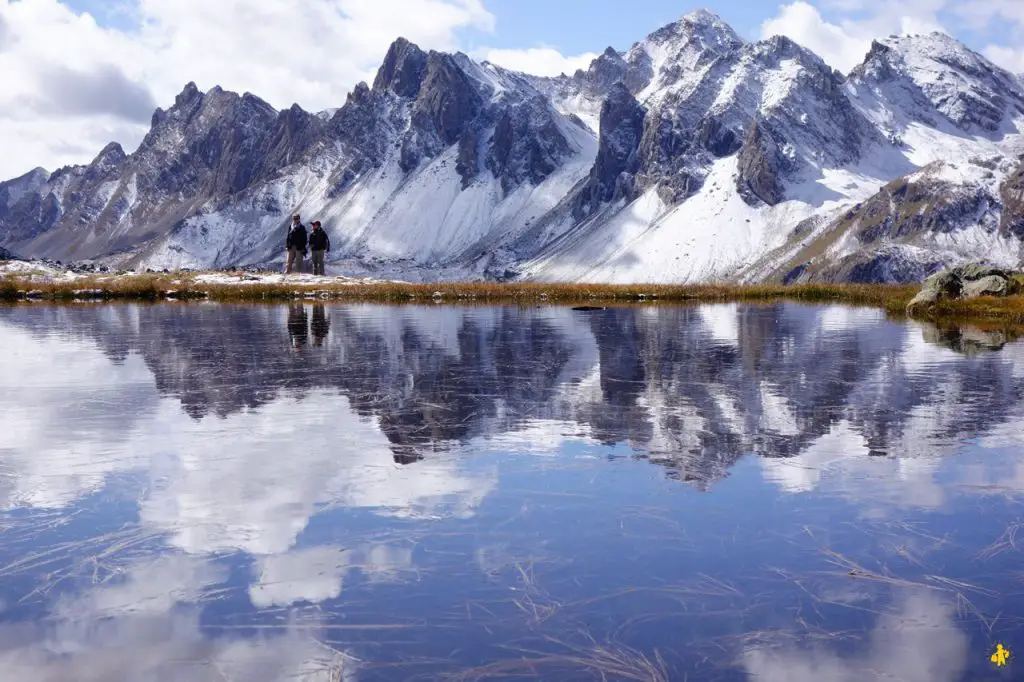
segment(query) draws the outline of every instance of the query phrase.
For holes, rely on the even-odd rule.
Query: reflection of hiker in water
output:
[[[300,348],[306,346],[308,342],[308,317],[305,308],[302,304],[295,304],[290,306],[288,316],[287,326],[291,342],[293,348]]]
[[[317,303],[313,305],[312,321],[311,326],[314,339],[314,345],[318,347],[322,347],[324,339],[328,336],[330,326],[330,321],[326,314],[325,305]]]

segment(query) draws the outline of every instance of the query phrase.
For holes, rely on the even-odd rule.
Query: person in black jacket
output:
[[[287,274],[291,273],[294,267],[297,272],[302,272],[303,260],[306,254],[307,248],[307,232],[305,226],[301,223],[300,214],[295,214],[292,219],[292,223],[286,238],[286,248],[287,256],[285,272]]]
[[[312,222],[313,229],[309,236],[309,247],[311,251],[311,257],[314,275],[325,275],[325,255],[330,249],[329,235],[322,228],[320,221]]]

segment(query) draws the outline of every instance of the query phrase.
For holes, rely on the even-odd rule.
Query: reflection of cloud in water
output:
[[[518,424],[511,429],[486,436],[479,440],[482,447],[488,450],[513,453],[550,456],[558,454],[568,444],[572,442],[592,446],[598,444],[591,435],[589,425],[562,420],[531,419]]]
[[[361,419],[352,412],[345,397],[316,392],[302,400],[281,399],[258,410],[239,413],[223,419],[190,420],[169,402],[146,432],[160,444],[160,454],[152,469],[158,483],[142,503],[142,522],[173,531],[173,544],[194,553],[242,550],[255,554],[272,554],[287,551],[320,505],[369,508],[380,514],[411,517],[469,516],[494,485],[493,473],[471,476],[460,473],[456,462],[439,458],[404,468],[394,463],[388,443],[373,419]]]
[[[751,677],[762,682],[862,682],[866,680],[890,679],[906,682],[954,682],[960,679],[965,668],[969,638],[955,624],[956,609],[933,594],[915,592],[903,597],[894,611],[880,617],[868,640],[866,651],[861,656],[843,657],[823,650],[809,651],[805,649],[760,647],[746,650],[743,655],[743,666]]]
[[[108,473],[130,470],[145,464],[148,454],[144,445],[140,448],[128,442],[135,423],[159,402],[151,374],[137,355],[128,356],[123,364],[115,364],[92,343],[52,336],[37,337],[10,325],[0,325],[0,346],[5,352],[0,368],[0,412],[3,416],[3,427],[0,431],[0,466],[5,474],[0,480],[0,508],[20,507],[61,508],[102,487]]]
[[[413,570],[412,549],[385,545],[368,545],[351,550],[334,547],[317,547],[295,550],[282,555],[261,557],[258,561],[258,581],[249,588],[250,599],[256,607],[286,606],[302,602],[318,603],[340,597],[346,573],[358,570],[372,582],[390,582],[400,580],[403,573]]]
[[[176,604],[197,602],[205,590],[225,580],[228,573],[205,560],[181,555],[165,555],[126,568],[116,582],[97,586],[56,607],[61,619],[71,623],[87,623],[91,619],[165,613],[171,611]]]
[[[935,475],[943,462],[942,458],[930,457],[905,458],[897,457],[872,457],[866,439],[848,421],[843,421],[815,440],[797,456],[784,459],[759,459],[765,479],[779,486],[786,493],[802,493],[820,489],[843,494],[849,498],[864,501],[884,502],[900,506],[933,509],[942,506],[946,499],[943,488],[935,482]]]
[[[118,581],[92,588],[56,602],[52,616],[30,624],[0,626],[0,681],[66,682],[108,682],[112,680],[160,680],[164,682],[218,682],[241,680],[248,682],[320,681],[355,680],[351,663],[317,643],[313,636],[315,623],[283,625],[278,632],[245,640],[228,635],[212,639],[202,632],[199,608],[188,605],[223,578],[222,573],[198,560],[184,557],[168,557],[126,568]]]

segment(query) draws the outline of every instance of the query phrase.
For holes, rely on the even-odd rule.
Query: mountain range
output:
[[[187,85],[169,109],[156,109],[149,133],[131,155],[112,142],[87,165],[35,171],[0,184],[0,246],[25,257],[91,261],[124,268],[212,268],[281,265],[285,232],[293,212],[321,220],[332,237],[329,270],[343,274],[425,280],[477,278],[607,282],[912,282],[944,266],[980,260],[1011,268],[1021,265],[1024,222],[1024,81],[942,33],[875,40],[862,63],[845,76],[787,37],[745,42],[719,17],[702,9],[654,32],[622,53],[609,47],[584,70],[554,78],[528,76],[458,54],[424,51],[403,38],[392,43],[372,84],[359,83],[337,110],[275,109],[256,96]]]

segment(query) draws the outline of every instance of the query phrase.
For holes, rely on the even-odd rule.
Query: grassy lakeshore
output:
[[[836,284],[792,285],[627,285],[472,282],[453,282],[420,284],[385,281],[369,281],[335,277],[317,279],[310,276],[254,275],[243,273],[195,273],[93,274],[62,278],[42,273],[0,273],[0,301],[118,301],[203,300],[227,302],[285,301],[300,298],[358,302],[401,303],[439,303],[612,305],[630,303],[752,302],[793,301],[812,303],[838,303],[882,308],[893,315],[902,316],[907,303],[918,292],[919,286]],[[1024,295],[1005,298],[982,298],[941,303],[930,312],[928,318],[988,320],[1019,324],[1024,322]]]
[[[299,296],[386,303],[447,301],[452,302],[479,301],[485,303],[531,303],[552,302],[587,305],[644,301],[680,302],[693,301],[763,301],[774,300],[835,301],[883,307],[903,307],[916,292],[916,288],[879,285],[628,285],[469,282],[411,283],[384,281],[367,281],[331,277],[316,279],[306,276],[273,276],[269,277],[227,273],[154,273],[150,274],[88,275],[66,280],[14,274],[0,277],[0,298],[8,300],[160,300],[164,299],[230,301],[288,300]]]

